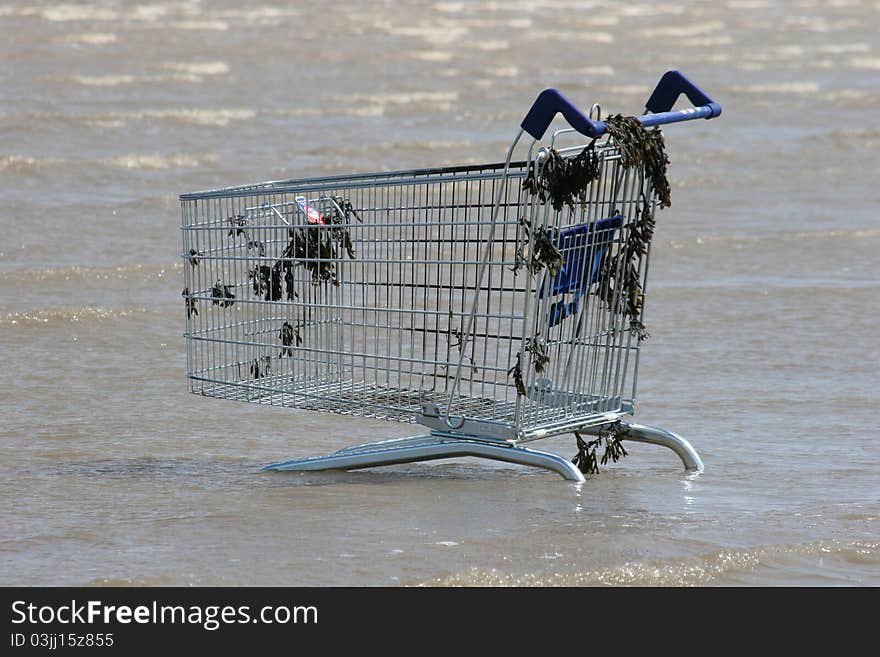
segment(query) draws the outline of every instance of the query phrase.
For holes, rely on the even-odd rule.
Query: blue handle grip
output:
[[[709,119],[719,116],[722,111],[721,106],[710,98],[678,71],[672,70],[663,75],[646,104],[646,110],[651,113],[638,117],[645,127],[673,123],[701,118]],[[604,134],[606,127],[603,121],[592,121],[556,89],[546,89],[540,93],[521,124],[522,129],[536,139],[541,139],[557,113],[561,113],[572,128],[587,137],[596,138]],[[695,107],[686,110],[670,111],[683,92]]]

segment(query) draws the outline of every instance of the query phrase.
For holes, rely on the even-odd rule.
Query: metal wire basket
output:
[[[642,169],[622,166],[620,145],[605,135],[605,123],[585,116],[553,89],[539,95],[503,163],[279,181],[181,195],[186,314],[187,368],[192,392],[219,398],[418,423],[431,429],[426,435],[344,449],[332,455],[274,464],[266,468],[293,470],[352,468],[462,455],[480,456],[548,468],[577,481],[584,476],[565,458],[519,446],[524,442],[569,431],[600,432],[613,424],[622,437],[665,444],[676,450],[688,467],[702,467],[697,454],[684,439],[662,430],[619,422],[634,409],[640,342],[635,319],[620,312],[620,291],[600,290],[609,267],[623,267],[623,253],[640,212],[654,211],[655,195]],[[538,143],[559,111],[578,133],[591,138],[596,173],[573,206],[559,208],[527,189],[526,178],[540,176],[553,154],[571,158],[585,147],[556,149],[557,132],[546,148]],[[647,126],[717,116],[722,109],[679,73],[670,71],[661,80],[640,123]],[[631,262],[644,290],[648,260],[647,251]],[[534,137],[525,159],[512,157],[523,132]],[[671,111],[681,92],[697,107]],[[550,261],[541,261],[541,245],[554,252]]]

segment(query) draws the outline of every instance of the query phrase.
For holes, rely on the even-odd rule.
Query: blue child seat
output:
[[[574,292],[574,300],[570,302],[560,300],[551,304],[549,326],[553,327],[577,311],[580,296],[597,280],[609,248],[613,242],[616,231],[623,225],[623,216],[618,213],[612,216],[595,221],[576,225],[561,230],[555,244],[562,255],[563,263],[557,275],[550,279],[549,291],[546,291],[546,280],[539,293],[539,298],[544,298],[545,294],[552,297]]]

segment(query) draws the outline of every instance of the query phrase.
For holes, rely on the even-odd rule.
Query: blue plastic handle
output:
[[[722,111],[721,105],[711,99],[679,71],[673,70],[664,74],[661,78],[646,104],[646,111],[652,113],[637,117],[647,127],[703,118],[708,119],[719,116]],[[542,138],[550,124],[557,114],[561,113],[572,128],[587,137],[596,138],[604,134],[606,127],[604,122],[591,120],[556,89],[546,89],[540,93],[521,124],[522,129],[537,140]],[[689,109],[674,111],[670,111],[683,92],[695,107]]]

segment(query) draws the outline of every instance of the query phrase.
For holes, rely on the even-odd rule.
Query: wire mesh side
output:
[[[545,271],[536,276],[535,289],[527,304],[521,355],[525,393],[518,408],[517,426],[527,434],[561,431],[592,419],[631,413],[634,405],[639,343],[627,317],[619,311],[624,302],[620,286],[612,291],[600,289],[603,284],[602,268],[615,268],[615,280],[620,281],[627,265],[622,255],[640,212],[655,205],[649,188],[647,196],[640,196],[642,171],[622,167],[617,149],[606,144],[600,151],[600,172],[598,178],[586,188],[584,201],[557,211],[548,203],[532,202],[528,216],[533,231],[544,230],[558,235],[577,230],[590,231],[581,241],[570,244],[557,240],[567,265],[572,251],[583,261],[595,266],[581,266],[576,279],[560,291],[555,278]],[[648,257],[646,253],[635,262],[637,276],[644,288]],[[546,362],[541,366],[537,363],[540,354]]]
[[[482,291],[488,300],[479,313],[474,339],[463,341],[463,318],[476,291],[476,273],[495,194],[502,179],[499,167],[490,165],[358,179],[320,179],[308,184],[286,182],[281,189],[251,193],[188,195],[182,199],[186,284],[193,310],[187,318],[188,366],[193,392],[220,397],[412,421],[424,402],[442,400],[461,349],[466,351],[471,370],[465,386],[470,412],[487,419],[510,421],[515,401],[506,377],[513,336],[521,332],[524,283],[512,271],[523,194],[518,179],[505,189],[489,274]],[[327,218],[343,203],[352,209],[342,224],[310,223],[297,197]],[[289,248],[297,237],[307,245],[294,257]],[[522,167],[513,167],[513,178],[522,178]],[[322,249],[321,242],[331,243],[332,249]]]
[[[600,176],[587,188],[584,202],[558,211],[522,189],[527,163],[512,163],[505,183],[502,164],[270,183],[181,196],[187,303],[187,363],[192,392],[215,397],[414,422],[425,403],[435,404],[441,412],[512,427],[522,438],[537,437],[633,410],[639,345],[625,316],[615,310],[620,300],[600,295],[596,272],[621,254],[640,208],[654,200],[640,197],[640,172],[622,168],[615,148],[600,147]],[[538,228],[553,236],[567,269],[559,274],[529,267],[530,237]],[[499,190],[498,217],[484,277],[478,277]],[[635,263],[643,285],[647,270],[647,253]],[[469,332],[467,318],[476,299],[476,315]],[[462,366],[459,387],[451,389],[460,362]]]

